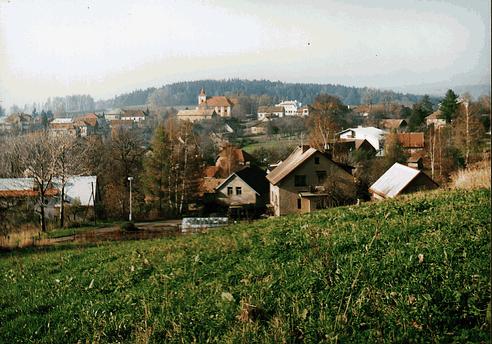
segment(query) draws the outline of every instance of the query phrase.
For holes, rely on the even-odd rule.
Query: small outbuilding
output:
[[[405,194],[425,190],[430,190],[438,188],[438,184],[423,172],[417,169],[413,168],[397,163],[396,163],[386,171],[369,189],[373,199],[378,199],[393,198],[401,194]]]

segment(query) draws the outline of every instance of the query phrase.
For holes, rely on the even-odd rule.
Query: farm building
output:
[[[396,163],[386,171],[369,189],[373,199],[378,199],[393,198],[401,194],[406,194],[419,191],[435,189],[439,186],[431,178],[421,171],[398,163]]]

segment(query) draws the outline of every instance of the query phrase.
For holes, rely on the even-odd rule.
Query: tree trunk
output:
[[[41,221],[41,228],[42,232],[46,232],[47,231],[46,226],[45,209],[45,203],[44,205],[45,198],[44,191],[41,191],[41,203],[40,207]]]
[[[187,164],[187,153],[188,155],[187,148],[187,142],[185,142],[184,153],[184,158],[182,182],[182,188],[180,204],[179,209],[179,213],[182,214],[184,201],[185,197],[186,178]]]
[[[64,204],[65,186],[65,184],[63,180],[62,181],[61,195],[60,210],[60,228],[63,228],[64,226],[64,215],[65,211]]]

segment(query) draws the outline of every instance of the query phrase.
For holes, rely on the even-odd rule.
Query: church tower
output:
[[[198,105],[203,105],[201,104],[205,105],[206,103],[206,94],[203,87],[202,87],[199,94],[198,99]]]

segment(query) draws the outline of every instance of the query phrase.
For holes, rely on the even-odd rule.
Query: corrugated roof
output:
[[[384,197],[388,197],[392,198],[396,196],[415,178],[422,172],[416,169],[397,163],[396,163],[388,169],[369,189],[372,192],[374,192]]]
[[[35,184],[33,178],[0,178],[0,197],[35,197],[39,195],[39,191],[35,189]],[[52,188],[46,189],[46,196],[53,196],[57,194],[59,190]]]
[[[267,175],[267,179],[269,180],[271,184],[275,185],[288,175],[310,157],[318,151],[316,149],[308,146],[298,146],[289,157],[288,157],[279,165],[272,171]]]
[[[34,179],[32,178],[0,178],[0,191],[12,191],[29,190],[33,190],[34,186]]]

